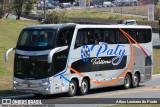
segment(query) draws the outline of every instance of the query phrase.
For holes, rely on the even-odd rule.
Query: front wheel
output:
[[[127,73],[124,79],[124,83],[123,87],[126,89],[129,89],[131,86],[131,76],[128,74]]]
[[[139,86],[139,79],[140,81],[139,76],[136,72],[136,74],[134,74],[132,85],[133,88],[135,88]]]
[[[88,93],[89,87],[87,79],[83,79],[81,83],[80,92],[81,95],[86,95]]]
[[[70,97],[75,96],[75,95],[77,91],[77,85],[75,80],[71,80],[71,82],[69,84],[68,96]]]

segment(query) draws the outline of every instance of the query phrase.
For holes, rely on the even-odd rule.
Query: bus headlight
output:
[[[19,83],[15,81],[13,83],[16,85]]]
[[[49,85],[50,84],[49,81],[45,80],[43,80],[41,84],[42,85]]]

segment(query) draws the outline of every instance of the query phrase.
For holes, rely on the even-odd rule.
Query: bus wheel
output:
[[[124,87],[125,89],[129,89],[131,86],[131,78],[129,74],[126,74],[125,78],[124,79]]]
[[[136,73],[135,73],[133,78],[132,87],[135,88],[139,86],[139,75]]]
[[[69,85],[68,96],[72,97],[73,95],[74,97],[77,91],[77,85],[75,80],[71,80],[70,84]]]
[[[83,79],[81,83],[80,92],[81,95],[86,95],[88,93],[89,87],[87,79]]]

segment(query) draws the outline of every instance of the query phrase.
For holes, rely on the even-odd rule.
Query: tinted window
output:
[[[100,44],[98,43],[100,42],[104,42],[104,37],[105,39],[104,35],[104,31],[100,29],[80,29],[77,33],[76,41],[75,46],[75,47],[79,47],[83,45]]]
[[[62,29],[64,30],[60,30],[58,35],[56,45],[57,47],[69,45],[71,44],[72,36],[73,38],[74,29]]]
[[[20,37],[17,45],[20,46],[39,46],[37,47],[46,46],[52,46],[53,44],[53,39],[54,39],[56,35],[56,31],[54,30],[24,30],[21,35]]]
[[[123,33],[118,29],[93,29],[89,28],[87,29],[82,29],[78,30],[76,40],[75,47],[79,47],[83,45],[98,44],[100,43],[98,42],[105,42],[109,44],[128,44],[129,42],[125,35],[123,35]],[[139,43],[147,43],[151,41],[151,30],[149,29],[122,29],[127,33],[135,40]],[[133,40],[132,43],[134,43]]]
[[[57,34],[57,30],[55,29],[38,29],[40,30],[34,29],[26,29],[22,31],[18,40],[16,48],[22,50],[31,51],[35,50],[33,51],[38,51],[51,49],[55,47],[54,46],[55,41],[54,43]]]

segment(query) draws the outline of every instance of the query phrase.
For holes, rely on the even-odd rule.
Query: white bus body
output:
[[[51,24],[47,25],[41,25],[31,26],[23,29],[18,40],[16,48],[12,48],[7,51],[5,59],[8,60],[8,53],[15,49],[14,72],[14,80],[13,87],[15,91],[20,91],[30,93],[37,95],[42,94],[52,94],[68,92],[69,96],[74,96],[79,89],[82,95],[87,94],[88,90],[96,88],[123,85],[125,88],[136,87],[140,84],[138,83],[147,81],[151,79],[152,69],[152,57],[153,53],[152,42],[152,31],[150,26],[139,26],[111,25],[91,25],[69,24]],[[128,39],[126,38],[127,34],[135,40]],[[125,36],[119,28],[120,28],[127,33]],[[134,44],[129,44],[129,40],[133,43]],[[137,42],[133,41],[136,40]]]

